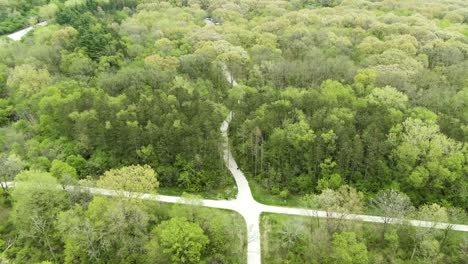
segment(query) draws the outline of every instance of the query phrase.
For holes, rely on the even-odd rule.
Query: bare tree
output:
[[[319,209],[322,209],[326,211],[327,218],[326,218],[328,230],[329,230],[330,234],[337,232],[343,229],[346,224],[346,221],[343,221],[352,213],[358,213],[362,212],[363,207],[362,202],[363,198],[363,194],[357,191],[353,188],[347,185],[342,185],[338,190],[334,190],[328,189],[323,190],[321,194],[316,196],[316,203]],[[347,223],[351,223],[348,220]]]
[[[384,222],[382,232],[382,240],[387,229],[389,224],[397,219],[403,218],[410,213],[413,209],[412,203],[407,195],[403,193],[391,189],[389,190],[381,191],[377,194],[375,198],[371,200],[371,208],[373,208],[377,214],[382,215]]]

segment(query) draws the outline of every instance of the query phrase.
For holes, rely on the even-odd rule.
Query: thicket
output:
[[[356,222],[348,220],[316,220],[309,218],[267,214],[262,216],[262,232],[263,242],[262,260],[266,263],[339,263],[354,264],[377,263],[465,263],[464,255],[466,255],[467,244],[468,240],[463,232],[422,228],[406,225],[395,225],[385,228],[381,224]]]
[[[91,195],[88,191],[77,186],[71,189],[58,188],[62,178],[71,176],[66,173],[61,173],[58,179],[55,171],[50,173],[33,170],[27,170],[18,174],[15,179],[16,184],[15,188],[0,191],[0,262],[5,263],[167,263],[244,263],[246,259],[246,228],[242,217],[236,213],[197,207],[195,199],[192,205],[175,205],[139,200],[132,196],[126,196],[118,192],[118,197],[104,197],[97,195]],[[107,171],[97,183],[98,187],[119,190],[128,190],[136,192],[156,193],[158,187],[157,174],[148,166],[131,166]],[[12,199],[5,199],[5,194],[9,194]],[[194,199],[198,198],[189,196],[184,199]]]

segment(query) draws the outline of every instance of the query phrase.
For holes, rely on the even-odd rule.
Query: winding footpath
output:
[[[226,119],[221,125],[220,130],[223,137],[223,150],[224,160],[228,169],[234,177],[238,190],[237,198],[233,200],[185,199],[181,197],[161,195],[157,195],[146,193],[138,193],[124,192],[106,189],[86,187],[81,187],[67,186],[66,189],[70,191],[78,188],[81,191],[86,191],[96,195],[113,196],[126,196],[138,199],[150,200],[169,203],[184,204],[214,208],[232,210],[237,212],[242,215],[246,222],[248,243],[247,250],[247,260],[248,264],[261,264],[260,217],[261,213],[274,213],[309,217],[330,218],[337,218],[376,223],[384,223],[384,217],[367,215],[363,215],[334,213],[316,210],[265,205],[257,202],[253,197],[247,179],[237,165],[229,149],[228,138],[228,129],[234,113],[230,112]],[[409,220],[391,219],[390,224],[399,224],[405,222],[415,226],[428,228],[445,229],[449,228],[452,230],[468,232],[468,225],[431,222],[415,220]],[[238,84],[226,69],[225,74],[226,78],[234,87]],[[0,182],[0,186],[14,188],[14,182]],[[214,25],[213,21],[209,19],[204,19],[206,25]],[[18,34],[14,36],[21,36],[27,33],[30,29],[24,33]]]

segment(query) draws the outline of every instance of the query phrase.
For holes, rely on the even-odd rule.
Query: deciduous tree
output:
[[[208,238],[198,224],[189,222],[184,218],[175,217],[168,221],[165,221],[155,228],[154,233],[155,237],[152,239],[158,239],[164,253],[169,255],[171,263],[199,263],[201,260],[206,247],[209,242]]]

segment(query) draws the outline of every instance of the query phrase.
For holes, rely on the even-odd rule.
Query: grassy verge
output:
[[[224,200],[235,199],[237,192],[237,186],[231,185],[221,189],[214,189],[205,191],[197,192],[188,192],[182,188],[176,187],[165,187],[163,186],[158,189],[158,193],[162,195],[177,196],[181,196],[185,194],[195,195],[201,198],[207,199]]]
[[[268,205],[286,206],[291,207],[304,207],[304,203],[302,200],[302,196],[298,195],[289,195],[286,197],[282,197],[279,195],[275,195],[270,193],[265,189],[257,182],[249,177],[248,176],[249,185],[251,189],[254,199],[259,202]]]

